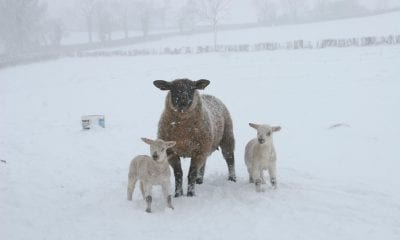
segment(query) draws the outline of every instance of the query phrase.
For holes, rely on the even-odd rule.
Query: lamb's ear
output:
[[[153,83],[155,86],[161,90],[170,90],[171,88],[171,83],[167,81],[163,80],[155,80]]]
[[[249,126],[255,129],[258,129],[259,127],[259,125],[258,124],[250,123],[249,122]]]
[[[279,126],[273,126],[272,129],[273,132],[276,132],[281,130],[281,127]]]
[[[150,144],[154,143],[154,141],[150,139],[146,138],[141,138],[141,140],[147,144],[152,145]]]
[[[169,142],[165,142],[166,148],[171,148],[176,145],[176,142],[174,141],[167,141]]]
[[[210,81],[205,79],[202,79],[195,81],[195,89],[202,90],[206,88],[210,83]]]

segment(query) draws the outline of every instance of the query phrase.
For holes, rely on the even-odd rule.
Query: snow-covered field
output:
[[[384,36],[400,33],[400,11],[381,15],[359,18],[305,24],[265,27],[254,28],[241,30],[239,34],[237,30],[227,31],[220,31],[218,35],[218,43],[223,44],[251,44],[263,42],[283,42],[297,40],[315,41],[324,39],[335,38],[346,38],[374,36]],[[176,47],[188,46],[193,47],[201,45],[213,45],[213,36],[208,32],[203,34],[198,34],[168,38],[162,41],[137,44],[130,46],[115,48],[116,49],[126,50],[142,48],[153,48]]]
[[[400,46],[242,53],[216,53],[199,55],[92,58],[69,58],[0,70],[0,239],[14,240],[27,239],[271,239],[305,240],[314,239],[400,239],[400,167],[398,145],[400,134]],[[139,137],[156,137],[158,119],[164,105],[165,94],[154,87],[152,81],[158,79],[172,80],[181,76],[194,79],[207,78],[212,82],[203,92],[217,96],[229,107],[233,119],[236,142],[236,161],[237,183],[226,182],[227,168],[220,152],[216,152],[208,159],[204,185],[197,185],[197,197],[173,199],[175,210],[166,209],[159,188],[154,189],[154,214],[144,213],[145,204],[136,190],[133,203],[126,200],[127,175],[129,162],[135,155],[148,153],[148,148]],[[243,157],[245,143],[255,135],[255,131],[248,126],[248,122],[279,124],[283,130],[273,135],[278,157],[278,190],[268,187],[264,193],[256,193],[253,185],[249,184]],[[81,130],[80,116],[88,114],[104,114],[106,118],[106,129],[98,128],[87,131]],[[184,158],[183,163],[186,178],[189,160]]]

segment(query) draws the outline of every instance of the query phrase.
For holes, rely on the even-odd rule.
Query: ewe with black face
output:
[[[229,181],[236,181],[234,162],[234,139],[232,121],[229,112],[226,107],[220,100],[213,96],[200,94],[198,90],[203,90],[209,85],[210,81],[202,79],[197,81],[192,81],[188,79],[178,79],[171,82],[162,80],[154,81],[154,85],[158,88],[162,90],[168,91],[165,102],[165,108],[159,122],[158,133],[158,137],[167,141],[176,141],[176,145],[167,151],[170,164],[174,168],[175,182],[175,197],[183,196],[182,181],[183,174],[181,166],[180,157],[191,158],[191,162],[188,177],[188,187],[187,196],[195,196],[195,183],[201,184],[203,180],[205,164],[207,159],[214,151],[220,147],[228,166],[229,176]]]

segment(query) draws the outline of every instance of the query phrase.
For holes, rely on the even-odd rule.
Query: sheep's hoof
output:
[[[190,192],[187,193],[187,196],[190,197],[194,197],[195,195],[195,193],[190,191]]]
[[[168,207],[172,209],[173,211],[174,209],[174,207],[172,205],[168,205]]]
[[[228,181],[236,182],[236,177],[234,176],[229,176]]]
[[[183,190],[179,191],[176,191],[174,197],[177,198],[183,196]]]
[[[148,213],[151,213],[151,209],[149,208],[148,207],[145,211]]]
[[[203,184],[203,178],[197,178],[196,180],[196,184]]]

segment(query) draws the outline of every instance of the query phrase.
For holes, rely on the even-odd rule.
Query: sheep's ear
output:
[[[171,148],[176,145],[176,142],[174,141],[167,141],[169,142],[165,142],[166,148]]]
[[[249,126],[255,129],[258,129],[259,127],[259,125],[258,124],[250,123],[249,122]]]
[[[205,79],[202,79],[195,81],[195,89],[203,90],[204,89],[210,84],[210,81]]]
[[[273,132],[276,132],[281,130],[281,127],[279,126],[273,126],[272,129]]]
[[[154,141],[150,139],[146,138],[141,138],[141,140],[147,144],[151,145],[152,143],[153,145]]]
[[[155,80],[153,83],[155,86],[161,90],[170,90],[171,88],[171,83],[167,81],[163,80]]]

